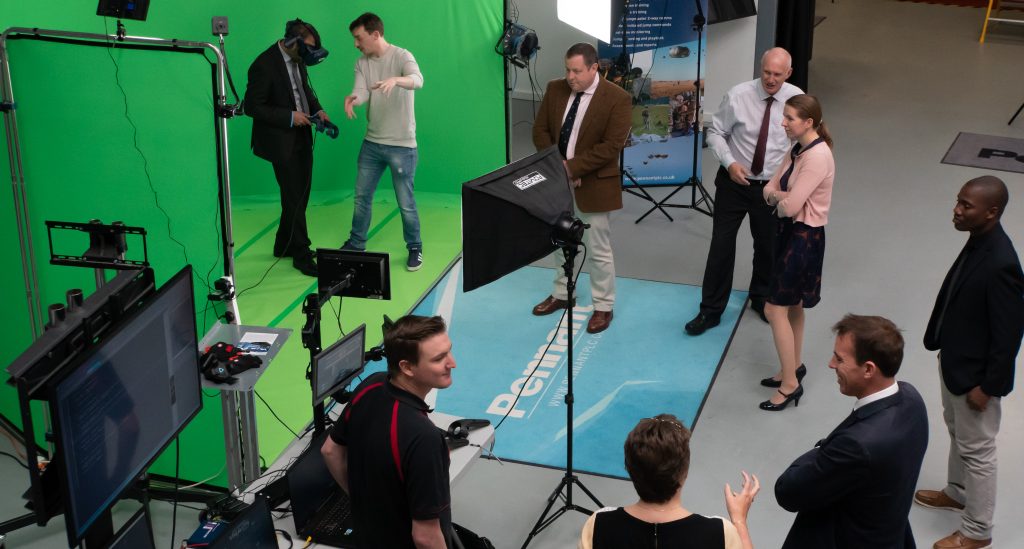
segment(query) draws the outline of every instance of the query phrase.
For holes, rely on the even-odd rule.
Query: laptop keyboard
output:
[[[343,534],[351,527],[348,525],[351,514],[351,507],[349,499],[345,494],[339,493],[328,508],[324,512],[319,521],[319,526],[318,530],[325,534]]]

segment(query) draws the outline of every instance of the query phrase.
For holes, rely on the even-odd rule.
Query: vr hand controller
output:
[[[322,119],[319,112],[309,117],[309,120],[313,125],[317,132],[323,133],[332,139],[336,139],[339,134],[339,130],[338,126],[329,121]]]

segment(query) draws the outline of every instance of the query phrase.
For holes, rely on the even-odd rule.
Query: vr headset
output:
[[[306,66],[312,66],[319,63],[328,56],[329,52],[322,47],[320,35],[312,25],[298,18],[290,21],[286,24],[284,47],[289,48],[298,45],[300,56]],[[304,27],[315,38],[315,45],[310,46],[303,40],[301,29]]]

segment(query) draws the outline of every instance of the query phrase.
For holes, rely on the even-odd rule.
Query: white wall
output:
[[[705,35],[707,39],[707,61],[704,103],[705,123],[709,123],[710,117],[718,108],[725,93],[735,84],[753,78],[755,67],[752,60],[760,54],[754,52],[757,29],[757,17],[748,17],[707,26]]]
[[[757,31],[757,17],[748,18],[706,26],[705,36],[707,43],[706,89],[704,108],[707,117],[717,109],[723,95],[732,85],[752,78],[754,73],[753,59],[757,57],[754,51]],[[588,42],[596,45],[596,40],[558,20],[556,10],[556,0],[514,0],[519,10],[519,23],[536,31],[541,49],[537,54],[535,69],[536,82],[542,94],[546,82],[564,75],[564,52],[575,42]],[[511,98],[529,100],[531,96],[529,79],[525,69],[518,69],[518,79],[510,71],[510,84],[515,80],[515,87],[511,94]]]

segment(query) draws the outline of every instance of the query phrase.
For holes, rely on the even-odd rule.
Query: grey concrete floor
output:
[[[779,547],[794,517],[777,506],[771,488],[779,473],[848,414],[853,401],[840,395],[827,364],[833,346],[829,326],[846,312],[886,315],[903,328],[908,346],[900,379],[913,383],[925,397],[930,416],[931,439],[918,485],[933,488],[943,485],[948,439],[942,422],[935,357],[920,346],[925,324],[941,280],[966,238],[951,227],[951,208],[961,183],[986,171],[939,163],[958,131],[1024,137],[1024,116],[1011,128],[1005,123],[1024,99],[1024,27],[992,28],[984,46],[976,42],[985,10],[882,0],[818,1],[818,14],[827,17],[817,28],[809,88],[822,100],[826,120],[835,139],[837,174],[828,237],[821,305],[809,311],[804,357],[810,371],[805,381],[806,395],[799,407],[775,414],[760,412],[755,405],[768,396],[756,381],[775,371],[777,362],[768,327],[752,315],[744,315],[697,425],[691,445],[693,458],[682,501],[693,512],[724,515],[723,484],[739,482],[741,468],[759,475],[764,487],[750,515],[750,528],[757,547]],[[489,537],[501,549],[521,546],[561,475],[559,471],[481,459],[453,489],[455,520]],[[711,219],[688,210],[673,210],[673,224],[656,213],[640,224],[632,223],[648,205],[627,195],[625,208],[612,216],[617,270],[623,276],[700,285],[711,229]],[[1006,397],[999,445],[1000,489],[996,511],[995,547],[1024,547],[1024,525],[1017,518],[1024,499],[1014,488],[1022,482],[1024,407],[1018,392]],[[910,517],[919,546],[926,547],[957,528],[958,515],[914,508]],[[0,456],[0,519],[18,514],[27,477],[11,460]],[[1010,186],[1011,200],[1003,224],[1019,248],[1024,248],[1024,175],[997,172]],[[46,528],[29,527],[10,534],[7,547],[51,548],[65,546],[63,521],[57,518]],[[559,519],[530,545],[539,548],[574,548],[585,516],[572,512]],[[607,505],[625,505],[637,497],[628,482],[584,475],[581,481]],[[735,284],[741,289],[750,276],[751,239],[744,228],[740,233]],[[171,507],[158,503],[154,511],[159,547],[170,545]],[[528,121],[514,126],[513,158],[530,153]],[[195,512],[178,508],[178,537],[195,525]],[[715,160],[705,151],[704,179],[712,188]],[[523,121],[530,102],[515,101],[513,122]],[[522,296],[526,308],[543,296],[539,295]],[[579,490],[574,491],[575,503],[590,504]],[[117,511],[127,517],[132,505],[124,502]],[[688,318],[666,318],[681,328]],[[0,438],[0,450],[11,451],[9,444]]]

